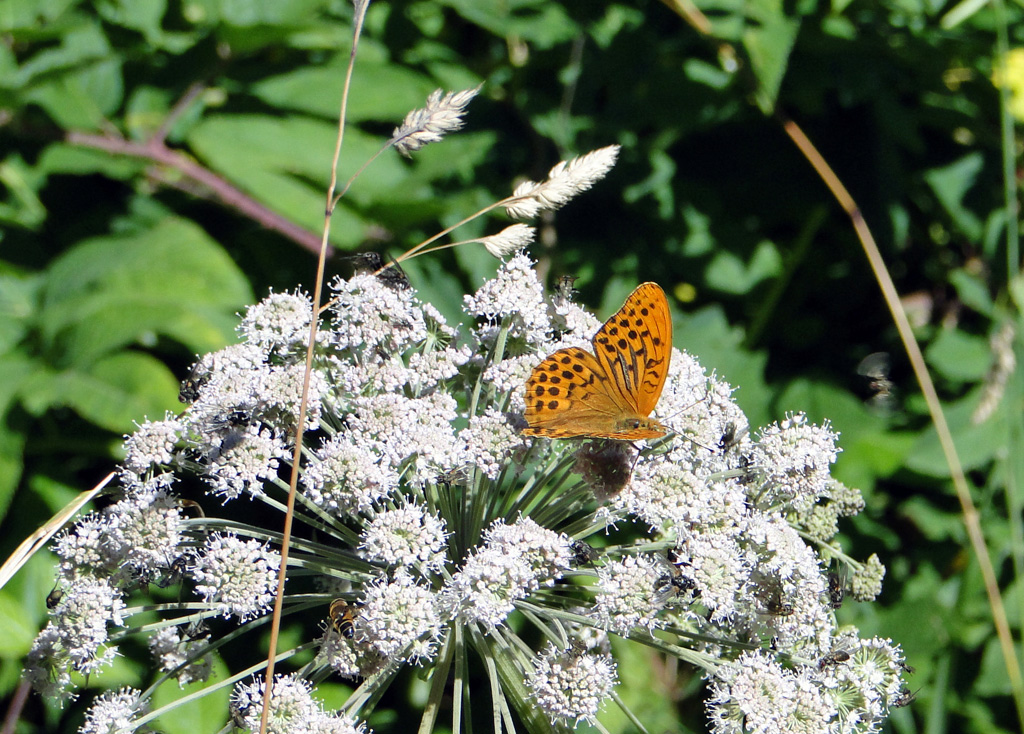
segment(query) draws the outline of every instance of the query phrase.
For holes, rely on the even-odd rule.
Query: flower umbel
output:
[[[527,678],[527,684],[534,693],[536,705],[548,715],[552,721],[578,723],[582,721],[595,722],[598,711],[609,698],[611,691],[617,683],[615,662],[610,655],[584,653],[576,650],[561,652],[550,646],[536,658],[534,669]]]
[[[294,734],[298,732],[341,734],[371,734],[364,725],[346,716],[328,713],[323,708],[322,704],[311,695],[312,686],[308,681],[292,676],[277,676],[274,680],[267,727],[268,734]],[[233,723],[244,731],[259,732],[263,708],[264,690],[264,680],[260,680],[250,683],[239,684],[231,694],[231,707]]]
[[[140,696],[140,691],[128,688],[122,688],[116,691],[109,691],[99,696],[92,704],[86,715],[86,722],[79,730],[80,734],[109,734],[113,732],[133,731],[137,728],[133,720],[145,713],[145,705]]]
[[[728,385],[705,372],[693,357],[675,351],[657,416],[676,434],[647,445],[529,439],[521,436],[524,379],[538,359],[567,344],[586,344],[599,322],[562,295],[546,297],[527,257],[519,253],[465,301],[473,326],[456,330],[408,288],[397,289],[367,274],[334,283],[337,304],[321,327],[313,359],[318,419],[307,431],[295,519],[316,531],[297,534],[289,561],[286,609],[304,600],[325,621],[329,605],[341,617],[325,624],[314,667],[363,678],[413,664],[447,676],[454,644],[515,669],[533,696],[530,703],[504,691],[525,718],[541,714],[557,724],[596,720],[616,684],[615,659],[578,641],[610,634],[647,644],[675,633],[675,647],[712,677],[709,713],[716,731],[873,731],[901,692],[901,653],[887,642],[861,641],[835,626],[836,585],[808,537],[830,543],[839,519],[863,507],[858,494],[829,478],[838,436],[798,414],[752,435]],[[207,636],[190,631],[201,616],[257,622],[270,610],[280,557],[272,533],[231,517],[213,518],[218,505],[251,498],[279,510],[286,490],[277,468],[290,468],[295,385],[270,378],[292,373],[302,355],[294,347],[303,324],[295,296],[274,295],[250,311],[241,330],[247,342],[200,360],[191,408],[181,419],[141,425],[122,476],[124,499],[83,520],[58,542],[65,595],[32,652],[33,681],[51,692],[67,688],[69,671],[92,671],[112,659],[109,627],[124,625],[122,596],[133,584],[183,579],[194,594],[175,628],[156,631],[149,644],[161,667],[184,681],[204,679]],[[270,731],[338,731],[356,725],[318,709],[306,676],[276,678]],[[206,482],[208,516],[194,517],[174,497],[175,478],[192,474]],[[257,727],[263,682],[239,685],[232,699],[235,722],[246,729]],[[855,599],[877,594],[882,568],[874,557],[843,574]],[[533,653],[520,634],[524,619],[548,637],[572,634]],[[624,523],[635,529],[620,543],[581,544],[606,527]],[[591,164],[559,169],[566,176]]]
[[[248,310],[239,328],[243,342],[199,359],[181,390],[189,406],[181,415],[143,424],[127,441],[119,498],[57,539],[62,595],[29,655],[29,677],[44,692],[66,696],[74,673],[92,673],[113,661],[120,641],[143,632],[158,667],[181,684],[206,680],[220,641],[210,627],[235,627],[231,639],[261,629],[271,608],[281,562],[279,515],[286,507],[288,473],[298,471],[298,489],[282,610],[302,640],[282,660],[306,661],[274,681],[268,712],[270,732],[361,732],[377,692],[412,665],[432,680],[428,712],[436,712],[451,677],[472,691],[468,671],[480,668],[503,716],[564,726],[596,721],[608,704],[622,705],[609,636],[652,647],[698,667],[710,680],[709,716],[715,732],[871,732],[904,696],[902,653],[889,640],[860,640],[855,630],[838,627],[834,612],[845,596],[862,601],[878,594],[884,569],[874,555],[862,564],[840,555],[845,569],[832,570],[839,520],[863,508],[861,496],[829,475],[839,452],[837,433],[798,414],[753,431],[726,382],[704,370],[695,356],[672,350],[661,399],[652,414],[670,433],[654,441],[560,440],[525,436],[524,385],[534,366],[560,348],[589,346],[600,321],[573,302],[571,284],[548,296],[528,256],[518,251],[464,301],[466,326],[452,326],[407,283],[366,272],[335,282],[313,346],[309,412],[298,466],[292,467],[310,301],[303,294],[274,294]],[[518,217],[557,207],[604,176],[618,153],[615,145],[555,166],[546,182],[519,186],[510,209]],[[471,93],[436,95],[400,130],[408,152],[454,128]],[[98,699],[82,731],[129,730],[144,713],[146,694],[124,691]],[[258,730],[265,682],[258,673],[233,688],[230,716],[240,730]],[[333,674],[362,681],[340,714],[327,713],[314,695],[313,683]],[[143,628],[125,601],[148,584],[165,597]],[[504,257],[528,239],[521,224],[483,241]]]
[[[215,533],[209,537],[190,570],[196,584],[196,593],[224,617],[234,616],[242,620],[250,619],[267,610],[273,601],[273,591],[281,556],[254,540],[244,541],[234,536]]]

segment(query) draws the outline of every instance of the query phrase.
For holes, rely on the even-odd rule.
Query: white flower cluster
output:
[[[122,688],[115,691],[109,691],[100,695],[93,703],[86,715],[86,720],[84,724],[79,730],[80,734],[107,734],[111,732],[134,731],[133,720],[145,712],[145,706],[140,697],[140,691],[128,688]]]
[[[169,627],[156,631],[149,640],[149,649],[161,672],[173,673],[181,688],[193,682],[208,680],[212,667],[213,659],[208,653],[208,646],[209,633],[203,625],[196,623],[183,630],[177,627]]]
[[[473,550],[445,588],[444,596],[448,606],[456,609],[459,616],[492,628],[501,624],[513,610],[516,601],[523,599],[542,585],[551,585],[569,569],[571,557],[570,538],[542,527],[529,518],[523,518],[510,526],[498,520],[487,529],[479,546]]]
[[[533,693],[538,706],[550,715],[551,719],[557,722],[573,722],[577,724],[581,721],[595,722],[600,708],[609,697],[617,681],[614,662],[609,654],[598,655],[578,654],[573,649],[566,653],[558,651],[552,644],[537,657],[534,669],[527,678],[527,682]]]
[[[906,668],[901,652],[890,641],[877,638],[857,640],[845,635],[836,641],[843,646],[826,654],[814,665],[786,668],[773,656],[763,651],[746,652],[733,661],[721,667],[712,687],[708,710],[715,734],[743,734],[747,732],[835,732],[843,734],[849,732],[878,731],[880,723],[892,708],[901,705],[904,693],[899,679]]]
[[[895,646],[840,635],[834,613],[847,588],[860,600],[878,592],[882,570],[876,558],[829,576],[827,551],[839,517],[859,511],[859,495],[830,478],[838,435],[796,414],[753,434],[727,383],[706,373],[694,357],[675,349],[655,416],[673,433],[641,445],[610,441],[554,441],[523,437],[523,386],[533,367],[547,354],[567,346],[587,348],[599,322],[570,301],[571,287],[549,300],[528,258],[520,253],[464,302],[470,325],[456,330],[402,282],[363,274],[333,283],[333,298],[316,343],[295,518],[315,532],[296,534],[286,595],[301,576],[320,575],[325,626],[317,664],[353,678],[405,665],[446,665],[456,638],[486,657],[500,649],[504,674],[514,665],[533,696],[530,703],[555,722],[593,721],[616,683],[614,658],[581,642],[610,633],[651,644],[673,633],[713,679],[710,718],[718,731],[874,731],[901,689],[902,657]],[[200,359],[181,391],[190,405],[182,416],[145,424],[127,442],[122,478],[126,499],[81,522],[58,542],[66,594],[37,645],[37,679],[59,689],[65,668],[88,671],[105,659],[106,625],[120,625],[120,596],[131,584],[188,578],[195,597],[189,609],[242,622],[265,614],[272,602],[281,558],[266,542],[277,537],[238,518],[197,517],[171,496],[171,473],[197,476],[220,503],[245,495],[280,511],[291,461],[310,303],[304,295],[274,294],[247,312],[240,331],[246,341]],[[336,731],[355,724],[322,717],[302,680],[284,677],[275,683],[271,731]],[[521,195],[558,204],[561,178],[584,173],[584,183],[612,164],[614,149],[552,170],[552,180]],[[184,671],[201,661],[204,649],[163,631],[150,644],[163,669]],[[260,681],[235,688],[235,722],[251,728],[262,704]],[[533,654],[508,619],[517,611],[555,644]],[[97,622],[69,629],[61,622],[70,603]],[[599,531],[615,524],[631,537],[615,545]]]
[[[51,695],[60,695],[69,683],[71,671],[88,675],[113,662],[117,650],[109,644],[109,626],[123,625],[124,595],[106,579],[80,576],[73,587],[65,592],[52,611],[52,619],[36,639],[29,653],[26,669],[29,680],[40,690]]]
[[[189,570],[194,581],[196,592],[210,608],[225,618],[235,616],[241,621],[253,618],[268,610],[273,602],[281,555],[255,540],[244,541],[230,534],[213,533],[207,539]]]
[[[351,718],[325,711],[322,703],[313,697],[311,683],[295,676],[275,676],[270,704],[267,729],[268,734],[367,734],[365,726]],[[251,684],[241,684],[234,689],[231,699],[232,721],[242,731],[259,732],[264,700],[264,685],[262,680]]]

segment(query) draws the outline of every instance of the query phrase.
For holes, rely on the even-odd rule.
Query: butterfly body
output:
[[[620,310],[602,326],[592,340],[594,354],[576,346],[558,350],[543,360],[533,371],[526,384],[526,419],[529,425],[522,431],[525,435],[558,438],[586,437],[631,440],[655,438],[665,435],[670,429],[649,416],[658,402],[668,371],[672,345],[671,319],[665,294],[656,283],[643,283],[629,296]]]

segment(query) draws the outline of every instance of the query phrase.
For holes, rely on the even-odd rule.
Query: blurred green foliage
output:
[[[1010,731],[1017,720],[987,605],[941,454],[883,302],[848,219],[771,114],[781,109],[810,136],[857,201],[887,260],[938,383],[981,512],[1016,636],[1024,603],[1024,534],[1021,529],[1022,409],[1020,306],[1014,197],[1020,145],[991,78],[999,68],[1006,101],[1024,96],[1024,26],[1020,5],[896,1],[697,0],[714,38],[697,32],[665,3],[591,0],[418,0],[373,4],[359,50],[339,179],[346,181],[431,90],[483,86],[463,131],[405,161],[389,150],[358,179],[333,216],[331,273],[350,274],[345,251],[375,249],[396,254],[508,193],[519,175],[539,180],[557,160],[614,142],[623,144],[619,166],[593,190],[543,222],[534,255],[551,278],[577,274],[580,298],[609,312],[638,280],[657,280],[676,296],[676,342],[732,382],[755,427],[796,409],[837,426],[844,446],[836,476],[864,490],[869,508],[847,528],[845,549],[860,559],[875,551],[890,568],[880,604],[843,606],[839,618],[903,643],[921,692],[891,723],[894,731]],[[344,72],[351,49],[350,8],[340,0],[5,0],[0,9],[0,503],[6,553],[76,491],[92,486],[118,458],[120,437],[139,420],[177,410],[176,385],[195,356],[230,341],[236,312],[269,289],[312,288],[314,256],[267,224],[280,217],[319,238]],[[11,692],[33,633],[44,621],[49,572],[41,556],[0,594],[0,696]],[[623,661],[622,698],[631,702],[660,691],[657,728],[704,727],[699,682],[641,660]],[[462,248],[408,266],[414,285],[449,317],[457,317],[461,296],[496,266],[481,251]],[[67,731],[81,720],[80,704],[63,712],[33,698],[22,715],[21,732]],[[878,402],[857,366],[867,354],[889,352],[894,396]],[[147,681],[138,660],[110,674],[111,683]],[[498,216],[455,233],[462,239],[504,225]],[[388,731],[396,722],[382,709],[375,722]],[[1001,63],[1000,32],[1013,52]],[[981,421],[977,408],[988,399],[993,410]],[[189,164],[217,178],[197,180]],[[614,732],[630,725],[611,717]]]

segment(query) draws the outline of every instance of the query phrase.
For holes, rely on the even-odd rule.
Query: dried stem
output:
[[[281,557],[275,601],[271,626],[260,729],[260,734],[266,734],[268,724],[273,682],[274,663],[279,635],[287,567],[302,450],[303,435],[308,406],[308,398],[322,293],[335,188],[337,184],[337,172],[343,141],[347,107],[359,38],[369,0],[354,2],[355,10],[353,21],[353,41],[341,99],[336,145],[331,167],[331,179],[326,193],[325,214],[312,306],[300,406],[296,422],[296,429],[287,505],[281,548]]]

